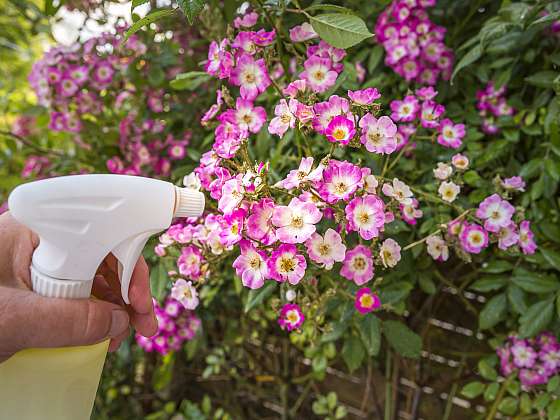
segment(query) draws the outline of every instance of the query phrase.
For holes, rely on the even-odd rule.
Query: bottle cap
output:
[[[193,189],[176,187],[176,197],[174,217],[198,217],[202,215],[205,205],[205,197],[203,193]]]
[[[31,274],[32,288],[37,293],[45,297],[62,298],[72,299],[85,298],[89,298],[91,291],[93,280],[80,281],[60,279],[54,278],[40,272],[32,264],[30,268]]]

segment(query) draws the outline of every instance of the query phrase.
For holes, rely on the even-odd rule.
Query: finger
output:
[[[33,253],[38,244],[38,236],[28,229],[20,229],[18,240],[14,243],[12,251],[13,265],[13,273],[15,280],[20,283],[16,286],[23,288],[31,289],[30,267]]]
[[[138,333],[146,337],[150,337],[156,334],[158,329],[158,325],[157,320],[153,312],[150,314],[136,314],[138,313],[131,314],[131,323]]]
[[[109,284],[104,276],[98,274],[95,276],[92,288],[92,294],[97,298],[103,300],[122,306],[125,305],[120,295],[120,291],[121,290],[117,291]]]
[[[135,266],[130,283],[129,298],[132,306],[138,314],[153,314],[153,307],[149,281],[149,271],[148,266],[143,257],[140,257]]]
[[[125,339],[129,336],[130,330],[131,329],[126,329],[123,333],[116,337],[112,339],[111,340],[110,342],[108,351],[111,352],[117,351],[120,346]]]
[[[112,303],[100,300],[84,299],[66,299],[46,298],[31,292],[12,289],[12,293],[18,294],[15,299],[10,299],[13,313],[12,320],[8,320],[8,328],[13,328],[13,336],[16,341],[16,347],[20,348],[41,347],[53,347],[87,345],[97,343],[105,339],[118,337],[129,329],[129,317],[126,311],[119,306]]]

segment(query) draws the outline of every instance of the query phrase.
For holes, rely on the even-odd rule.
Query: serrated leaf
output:
[[[310,17],[310,23],[321,39],[325,41],[329,44],[337,48],[346,49],[352,47],[360,42],[373,36],[369,31],[364,21],[360,18],[353,15],[338,13],[324,14]]]
[[[481,330],[487,329],[491,328],[504,319],[507,312],[507,299],[505,293],[500,294],[495,296],[488,301],[482,310],[479,315],[479,326]]]
[[[150,0],[132,0],[131,6],[131,10],[132,10],[141,5],[147,3],[149,3]]]
[[[354,11],[348,8],[341,6],[329,4],[315,4],[306,8],[305,11],[310,12],[318,10],[337,12],[345,14],[349,14],[354,15]]]
[[[471,399],[475,398],[484,392],[485,386],[483,383],[476,381],[477,382],[472,382],[464,386],[461,391],[461,394],[467,398]]]
[[[540,250],[546,261],[550,264],[558,271],[560,271],[560,253],[551,249],[541,248]]]
[[[552,420],[556,420],[560,419],[560,400],[556,399],[548,406],[547,411],[547,415],[548,413],[547,419]]]
[[[560,289],[560,281],[549,276],[545,276],[524,270],[516,270],[513,274],[511,281],[520,288],[530,293],[548,293]]]
[[[474,290],[481,292],[487,292],[500,289],[506,285],[506,278],[501,276],[485,276],[476,281],[468,287],[469,289]]]
[[[136,22],[125,32],[122,44],[126,42],[130,36],[137,32],[142,28],[146,26],[163,18],[171,16],[175,13],[175,9],[163,9],[161,10],[156,10],[152,12]]]
[[[254,289],[250,291],[245,305],[244,312],[247,313],[256,306],[263,302],[267,298],[276,290],[277,286],[277,282],[273,281],[267,281],[264,286],[259,289]]]
[[[372,74],[379,64],[380,63],[384,53],[384,49],[380,45],[376,45],[372,50],[369,57],[368,64],[368,74]]]
[[[357,337],[352,336],[345,341],[341,352],[343,360],[344,360],[351,373],[361,365],[365,355],[365,351],[361,342]]]
[[[478,362],[478,371],[481,376],[485,379],[486,379],[490,381],[494,381],[497,379],[498,375],[494,367],[493,367],[489,364],[487,360],[483,359]]]
[[[520,329],[519,327],[520,338],[526,338],[531,337],[546,328],[552,319],[554,308],[554,299],[548,299],[534,304],[519,318]]]
[[[206,72],[198,71],[192,71],[185,73],[181,73],[176,76],[175,79],[170,82],[171,87],[176,90],[187,90],[191,91],[196,89],[203,83],[210,80],[210,76]]]
[[[517,410],[518,404],[518,400],[512,397],[504,397],[498,406],[498,410],[503,413],[507,415],[514,415]]]
[[[390,320],[383,322],[382,331],[383,329],[383,334],[393,349],[402,356],[412,358],[419,358],[421,353],[422,343],[421,337],[415,333],[402,323],[398,321]]]
[[[452,83],[457,74],[464,68],[468,66],[473,63],[481,57],[483,51],[481,45],[476,45],[466,54],[460,60],[455,67],[451,79]]]
[[[504,260],[493,260],[488,263],[482,267],[481,271],[485,273],[489,273],[494,274],[501,273],[512,270],[513,269],[513,265],[509,262]]]
[[[366,314],[362,319],[358,321],[358,327],[360,334],[365,346],[367,352],[369,356],[375,356],[379,353],[381,338],[381,324],[379,319],[375,315],[371,314]]]
[[[205,5],[205,0],[177,0],[178,5],[187,18],[188,22],[192,25],[195,19],[203,9]]]
[[[554,71],[546,70],[545,71],[541,71],[534,74],[525,78],[525,81],[530,84],[538,87],[547,88],[552,88],[554,80],[560,75],[560,73]]]
[[[508,300],[512,308],[516,313],[521,314],[525,313],[527,309],[527,305],[525,299],[525,292],[521,288],[511,283],[508,287],[507,292]]]

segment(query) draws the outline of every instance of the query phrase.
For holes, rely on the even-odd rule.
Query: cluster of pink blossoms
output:
[[[502,374],[506,377],[512,375],[516,375],[519,379],[524,389],[528,390],[535,386],[548,383],[550,377],[560,374],[560,344],[555,335],[549,332],[543,332],[536,337],[531,339],[521,339],[515,336],[510,336],[504,345],[497,349],[497,354],[500,360],[500,369]]]
[[[203,282],[210,274],[213,262],[234,254],[233,268],[245,287],[256,290],[271,280],[294,287],[317,272],[333,270],[360,287],[372,281],[378,270],[390,270],[401,260],[401,245],[385,235],[387,225],[398,219],[414,226],[423,213],[410,187],[399,179],[377,179],[369,168],[344,160],[336,160],[329,154],[320,160],[311,156],[303,157],[298,167],[291,170],[279,181],[270,184],[269,163],[251,161],[247,147],[249,137],[263,130],[267,122],[266,110],[256,102],[273,81],[280,97],[268,126],[269,132],[282,138],[292,128],[332,143],[334,147],[364,147],[369,153],[390,154],[400,149],[412,139],[417,130],[431,131],[431,138],[444,147],[459,148],[465,135],[465,126],[443,118],[445,107],[434,100],[438,92],[431,87],[424,87],[401,100],[391,101],[391,116],[379,115],[380,106],[376,101],[382,95],[374,88],[348,92],[347,97],[332,95],[322,101],[318,98],[334,85],[341,70],[345,52],[323,42],[307,43],[303,67],[290,69],[296,80],[285,80],[283,72],[264,58],[274,56],[265,52],[275,38],[275,32],[246,30],[259,20],[249,13],[238,19],[236,26],[242,29],[231,37],[211,44],[206,65],[206,72],[239,87],[239,96],[233,99],[227,86],[218,90],[216,102],[201,119],[203,124],[214,128],[215,140],[211,151],[204,153],[197,168],[183,180],[186,186],[207,191],[218,207],[197,219],[177,220],[161,238],[155,252],[164,256],[169,246],[178,245],[181,250],[177,263],[178,271],[190,284],[174,285],[193,296],[194,284]],[[305,319],[297,303],[288,300],[279,313],[279,325],[286,330],[298,329]],[[355,308],[363,314],[380,308],[379,297],[370,288],[362,287],[355,297]],[[305,24],[292,29],[289,36],[299,41],[309,41],[317,35]],[[463,228],[467,243],[476,243],[470,224]],[[453,163],[466,169],[465,157],[457,154]]]
[[[495,134],[499,132],[499,128],[496,123],[496,118],[513,115],[514,109],[508,105],[505,95],[507,87],[503,86],[498,89],[495,88],[493,82],[489,82],[483,90],[478,90],[476,94],[477,102],[477,108],[483,120],[482,125],[482,130],[488,134]]]
[[[444,43],[446,29],[433,23],[429,18],[426,8],[435,6],[436,0],[396,0],[379,15],[375,28],[375,33],[385,49],[386,54],[385,63],[397,73],[408,81],[413,81],[425,85],[436,85],[439,76],[448,81],[451,76],[454,58],[453,52]]]
[[[436,261],[446,261],[449,256],[449,244],[458,245],[463,251],[473,254],[478,254],[492,242],[497,242],[498,248],[505,250],[517,245],[524,254],[533,254],[537,248],[533,234],[530,229],[530,221],[522,220],[517,224],[513,219],[516,209],[507,199],[514,191],[524,191],[525,183],[519,175],[500,181],[499,191],[485,198],[479,205],[475,213],[476,219],[472,218],[471,222],[458,219],[451,221],[448,226],[448,234],[445,240],[440,234],[429,236],[426,241],[427,251]],[[451,203],[455,201],[461,191],[462,175],[469,166],[469,159],[464,154],[455,154],[451,160],[451,164],[440,162],[433,171],[435,178],[441,181],[438,191],[442,200]]]
[[[106,164],[109,172],[118,174],[139,175],[150,173],[159,176],[168,176],[173,162],[185,158],[186,154],[186,148],[192,136],[191,131],[185,131],[182,139],[177,139],[170,133],[165,135],[166,123],[162,120],[145,119],[142,123],[138,123],[135,114],[129,114],[119,122],[119,148],[122,156],[115,156],[109,159]]]
[[[147,352],[151,352],[155,351],[162,355],[164,355],[172,351],[180,350],[182,344],[186,341],[192,340],[200,327],[201,321],[194,313],[187,310],[175,299],[168,297],[163,307],[154,299],[153,303],[156,317],[158,322],[158,331],[153,337],[145,337],[137,333],[135,336],[138,345]]]
[[[129,63],[146,52],[146,46],[136,37],[131,37],[128,41],[125,48],[119,48],[120,39],[110,33],[86,41],[83,45],[77,43],[70,46],[57,46],[49,50],[42,59],[34,63],[32,70],[29,76],[29,82],[34,89],[40,104],[51,108],[51,120],[48,128],[54,131],[63,131],[78,133],[82,130],[85,121],[80,117],[85,114],[99,114],[103,109],[104,95],[116,95],[124,89],[124,82],[121,76]]]
[[[404,99],[391,101],[390,106],[392,111],[391,118],[395,121],[400,123],[397,136],[399,146],[407,143],[412,135],[416,132],[419,126],[428,129],[437,129],[437,142],[442,146],[455,149],[459,148],[466,133],[464,124],[456,124],[451,120],[446,118],[442,119],[445,110],[445,106],[435,101],[438,92],[431,87],[418,88],[414,95],[407,95]]]

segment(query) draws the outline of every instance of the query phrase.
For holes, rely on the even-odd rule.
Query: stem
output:
[[[40,153],[48,155],[53,155],[59,158],[67,156],[65,154],[56,150],[49,150],[37,145],[25,138],[17,135],[8,131],[0,130],[0,135],[3,135],[7,137],[10,137],[26,146],[30,147]]]
[[[384,420],[391,420],[391,402],[392,404],[391,397],[391,353],[390,349],[387,349],[386,361],[385,374],[385,405]]]
[[[514,375],[510,375],[502,384],[502,385],[498,393],[497,397],[490,410],[487,417],[486,416],[486,420],[490,420],[494,419],[499,405],[507,389],[507,387],[513,379]]]

